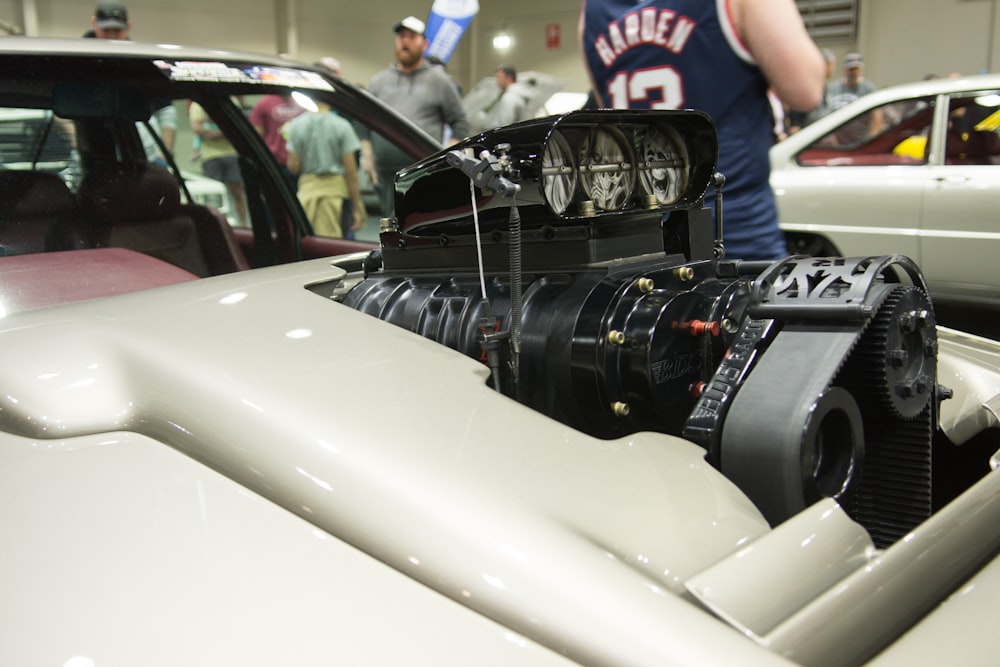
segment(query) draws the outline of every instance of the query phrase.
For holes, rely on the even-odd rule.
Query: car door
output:
[[[897,100],[886,104],[866,107],[863,102],[856,103],[857,113],[836,123],[826,122],[826,130],[794,155],[785,165],[775,165],[771,180],[777,198],[782,226],[788,236],[824,239],[840,254],[851,256],[862,255],[904,254],[919,262],[920,247],[918,239],[922,199],[928,172],[927,141],[933,115],[933,98]],[[860,135],[863,139],[847,139]]]
[[[1000,127],[1000,94],[996,91],[974,91],[950,96],[939,111],[935,132],[936,154],[926,185],[920,239],[920,263],[937,299],[1000,304],[1000,273],[995,264],[1000,251],[1000,139],[997,132]]]

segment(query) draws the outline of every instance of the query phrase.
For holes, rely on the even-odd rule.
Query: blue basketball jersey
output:
[[[768,84],[745,45],[740,40],[728,12],[728,0],[585,0],[584,8],[583,48],[593,84],[605,107],[669,109],[690,108],[706,111],[713,119],[719,131],[718,170],[725,175],[724,237],[728,256],[749,259],[771,259],[786,255],[783,236],[777,225],[776,203],[768,182],[770,169],[768,151],[773,143],[773,117],[766,93]]]

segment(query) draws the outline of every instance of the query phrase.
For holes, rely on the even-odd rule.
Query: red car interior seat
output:
[[[0,174],[0,255],[26,254],[81,247],[86,236],[84,226],[74,197],[68,187],[57,175],[45,172],[2,170]]]
[[[226,222],[203,206],[181,204],[179,186],[173,175],[164,167],[148,162],[117,165],[112,169],[89,171],[81,183],[77,195],[80,209],[93,226],[92,247],[123,247],[138,251],[168,262],[202,277],[240,270],[249,267]]]

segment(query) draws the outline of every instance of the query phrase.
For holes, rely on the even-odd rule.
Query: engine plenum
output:
[[[729,261],[703,198],[711,184],[718,188],[725,180],[714,174],[716,141],[710,119],[695,112],[604,112],[569,114],[486,132],[409,168],[397,175],[397,218],[384,222],[380,249],[335,297],[346,305],[446,345],[489,366],[491,387],[546,415],[601,439],[655,430],[688,439],[705,448],[706,458],[739,486],[772,523],[779,523],[822,496],[834,497],[883,544],[896,540],[930,512],[930,447],[942,391],[936,380],[936,337],[932,307],[920,270],[906,257],[817,258],[791,257],[775,262]],[[875,502],[886,487],[893,488],[892,502]],[[905,475],[890,462],[906,458]]]
[[[524,291],[517,379],[506,376],[502,389],[524,403],[566,423],[605,438],[643,429],[678,433],[694,405],[699,379],[716,364],[726,342],[722,323],[740,322],[746,305],[747,283],[716,278],[713,263],[681,264],[664,259],[624,261],[585,269],[528,277]],[[487,315],[476,274],[440,276],[372,276],[349,292],[343,303],[485,361],[481,344],[483,321],[493,316],[498,331],[510,331],[511,303],[509,278],[491,275],[486,283],[491,315]]]

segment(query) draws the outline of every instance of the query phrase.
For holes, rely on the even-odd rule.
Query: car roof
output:
[[[1000,74],[984,74],[950,78],[936,79],[899,84],[880,88],[843,107],[843,109],[856,109],[860,106],[875,106],[893,101],[942,94],[958,93],[964,91],[994,88],[1000,89]],[[841,114],[843,110],[839,109],[835,113]]]
[[[0,41],[0,64],[3,68],[4,95],[15,94],[21,81],[34,92],[44,90],[46,81],[52,84],[89,79],[130,78],[130,86],[141,80],[144,86],[228,86],[239,92],[265,92],[266,86],[346,90],[354,94],[365,92],[325,70],[305,63],[272,55],[240,51],[183,46],[175,44],[77,38],[10,37]],[[184,71],[184,66],[196,63],[210,65],[209,69]],[[310,79],[294,75],[307,69]],[[87,62],[93,63],[92,69],[87,69]]]
[[[893,97],[921,96],[931,94],[937,94],[992,87],[1000,87],[1000,74],[980,74],[955,77],[932,79],[886,86],[875,91]]]
[[[0,39],[0,54],[16,54],[20,55],[101,57],[116,56],[146,59],[157,58],[171,59],[212,60],[218,59],[243,60],[269,65],[311,67],[303,63],[271,55],[233,50],[188,46],[166,43],[150,43],[127,40],[112,40],[73,38],[50,38],[17,36]]]
[[[222,96],[273,92],[286,94],[297,89],[333,90],[339,102],[333,107],[364,119],[374,130],[394,139],[412,155],[428,155],[441,149],[440,143],[411,121],[375,98],[367,91],[321,68],[306,63],[269,54],[162,43],[75,38],[6,37],[0,41],[0,86],[7,102],[29,106],[40,96],[48,96],[55,84],[87,79],[91,83],[121,76],[131,88],[142,86],[146,94],[197,97],[196,90]],[[189,63],[210,63],[215,69],[183,71]],[[233,66],[227,71],[237,76],[227,76],[226,64]]]

